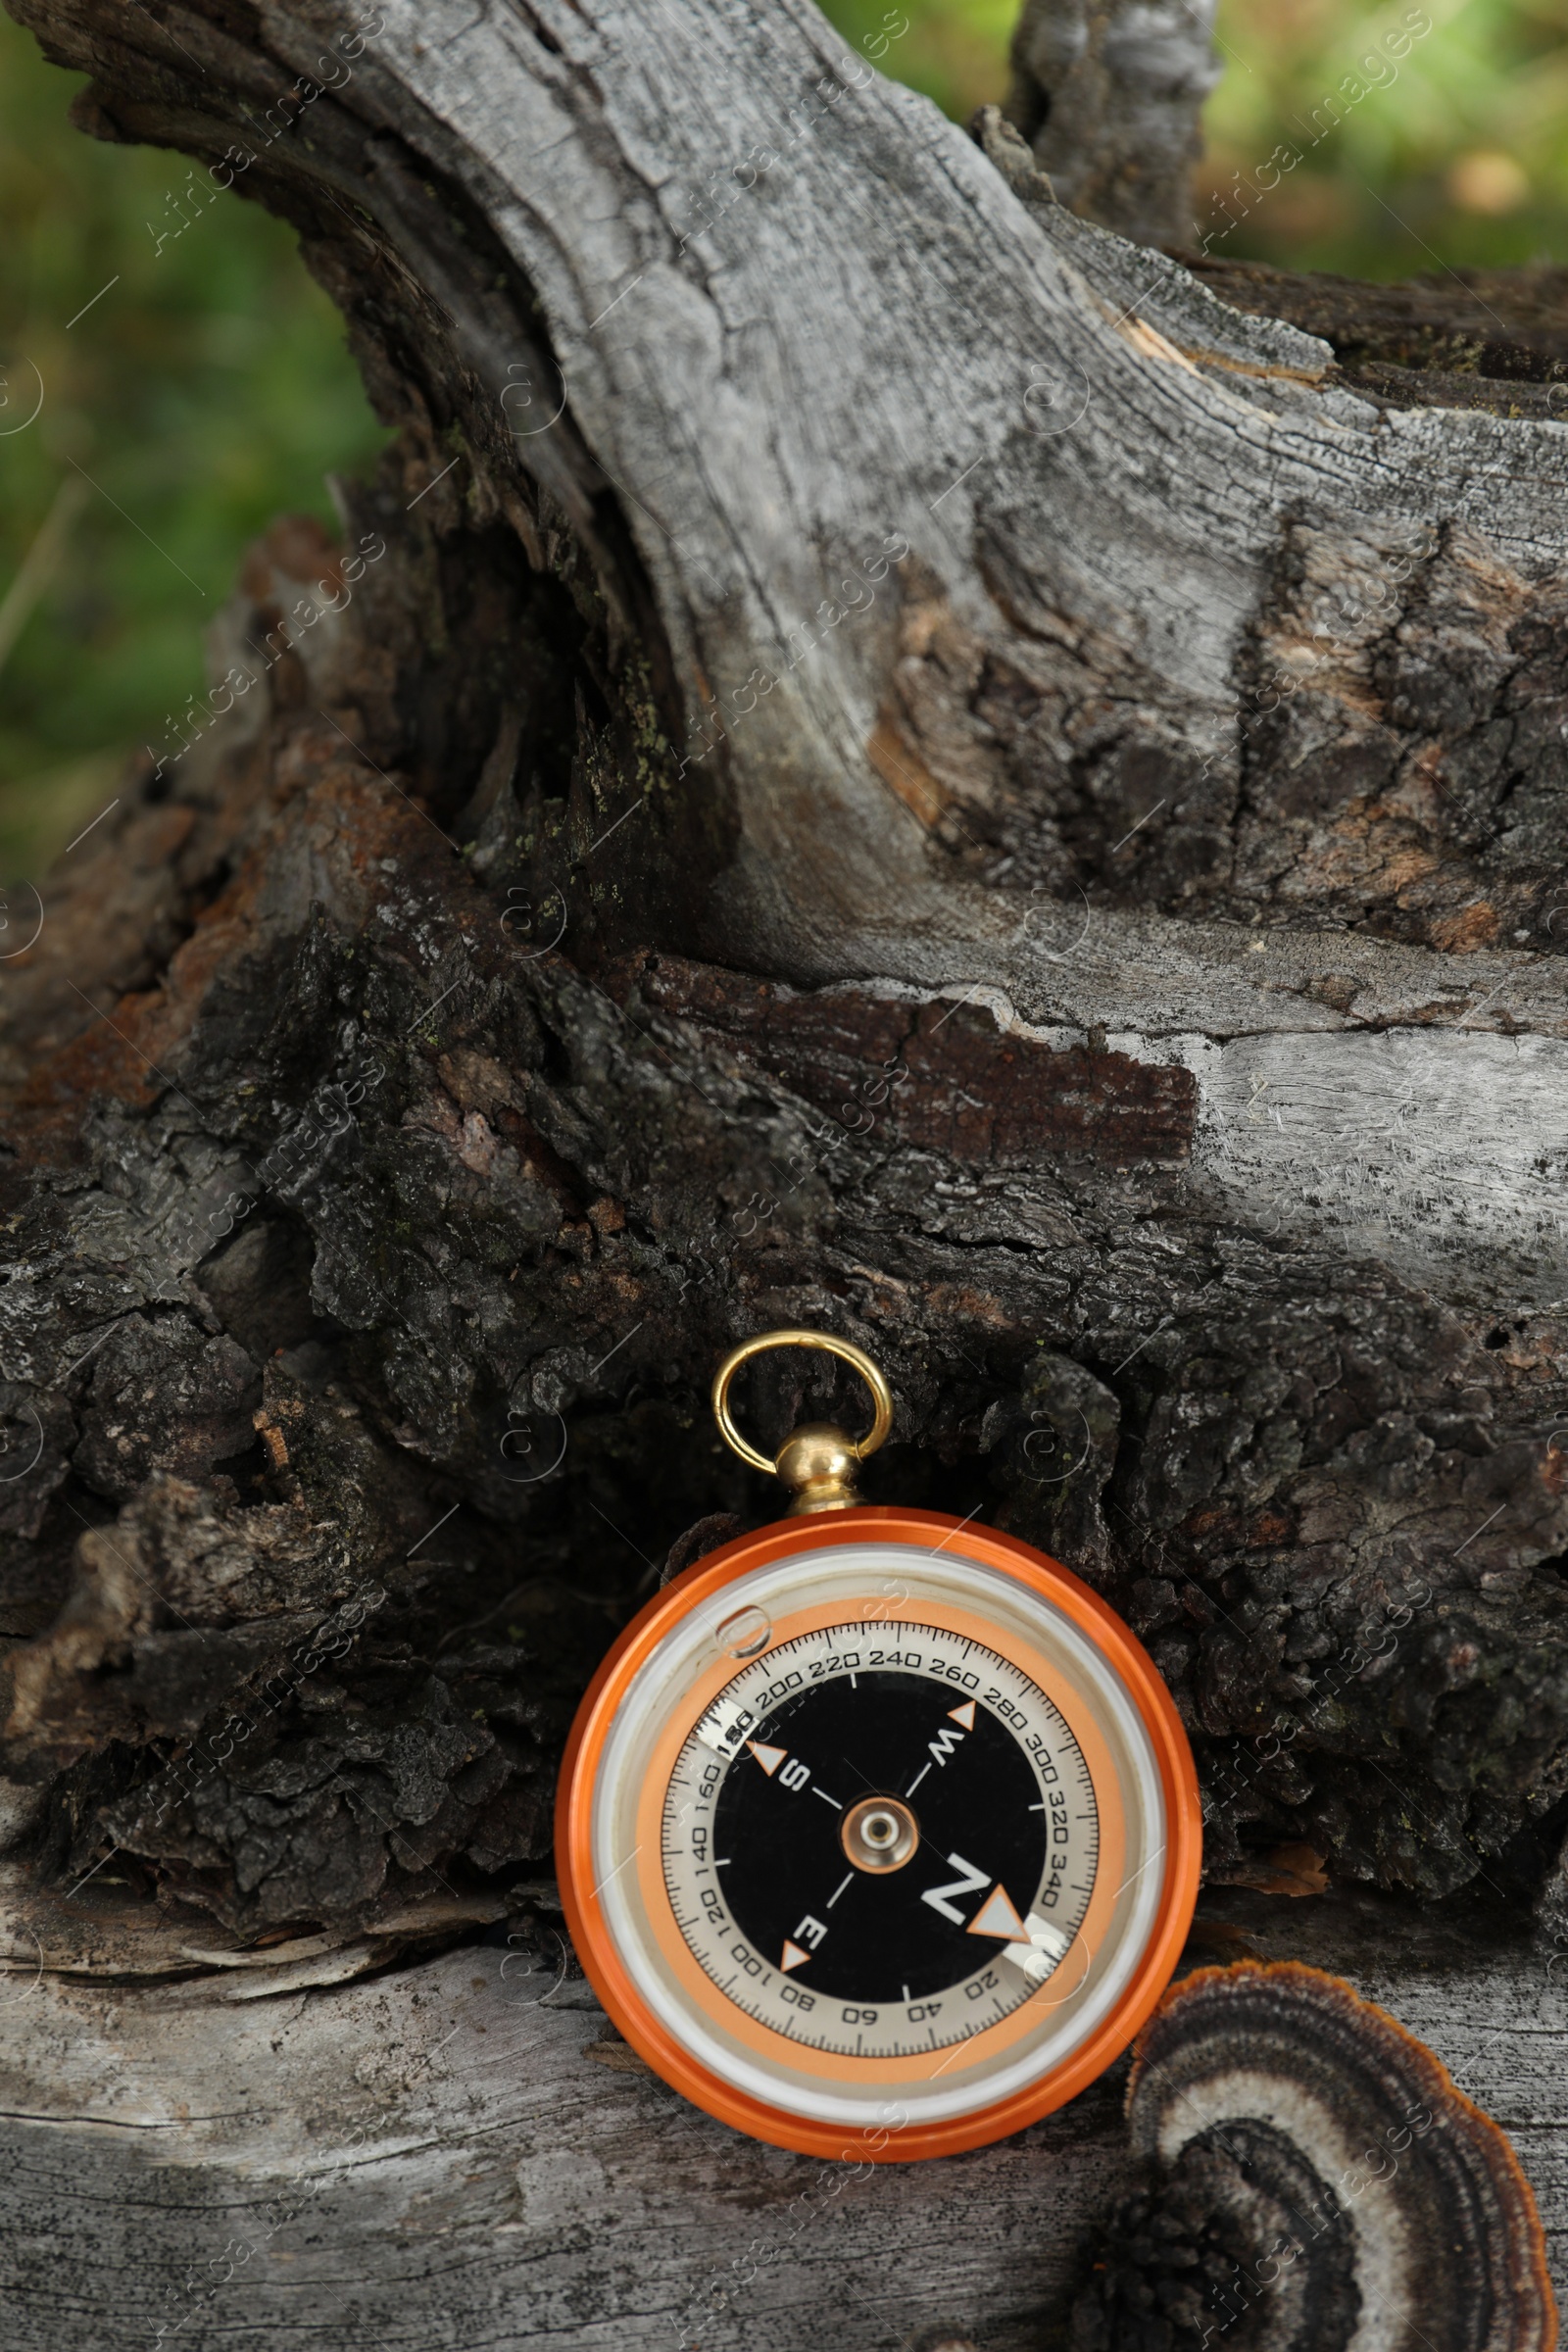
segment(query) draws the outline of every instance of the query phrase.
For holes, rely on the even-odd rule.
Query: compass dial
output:
[[[810,2153],[898,2160],[983,2144],[1062,2104],[1125,2048],[1169,1980],[1196,1899],[1200,1831],[1193,1763],[1169,1695],[1133,1637],[1087,1586],[1012,1538],[928,1512],[858,1507],[743,1537],[675,1580],[621,1636],[582,1703],[563,1770],[556,1853],[568,1923],[585,1970],[611,2016],[653,2068],[709,2111],[763,2138]]]
[[[665,1886],[680,1933],[707,1975],[745,2013],[810,2046],[851,2056],[902,2055],[948,2046],[1011,2014],[1053,1975],[1071,1945],[1093,1893],[1100,1836],[1091,1773],[1064,1718],[1037,1685],[993,1649],[936,1626],[866,1621],[808,1632],[769,1651],[733,1679],[695,1726],[670,1779],[661,1834]]]

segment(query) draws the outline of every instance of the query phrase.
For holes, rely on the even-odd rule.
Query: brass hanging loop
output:
[[[884,1443],[893,1425],[893,1399],[884,1375],[870,1357],[854,1345],[835,1336],[802,1329],[779,1329],[744,1341],[727,1354],[714,1377],[711,1405],[721,1435],[734,1452],[751,1467],[779,1476],[794,1493],[788,1516],[853,1507],[861,1499],[854,1485],[856,1467]],[[755,1356],[781,1347],[802,1347],[827,1352],[851,1364],[869,1388],[874,1405],[872,1426],[863,1438],[855,1441],[833,1423],[808,1423],[794,1430],[771,1461],[741,1435],[728,1409],[728,1393],[735,1374]]]

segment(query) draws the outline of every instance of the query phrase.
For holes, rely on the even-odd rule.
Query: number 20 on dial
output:
[[[1009,1536],[929,1511],[858,1504],[851,1475],[891,1426],[891,1398],[871,1360],[827,1335],[780,1331],[734,1350],[714,1384],[719,1427],[737,1450],[797,1488],[792,1516],[715,1550],[670,1584],[621,1634],[585,1695],[567,1747],[558,1803],[557,1856],[566,1916],[582,1965],[612,2019],[653,2069],[702,2108],[760,2139],[809,2154],[905,2160],[950,2153],[999,2138],[1066,2102],[1122,2052],[1155,2004],[1180,1954],[1196,1899],[1200,1843],[1198,1790],[1188,1743],[1165,1685],[1130,1632],[1088,1586]],[[750,1354],[782,1344],[826,1348],[860,1369],[877,1402],[872,1431],[857,1445],[826,1424],[798,1429],[772,1463],[742,1440],[726,1410],[729,1380]]]

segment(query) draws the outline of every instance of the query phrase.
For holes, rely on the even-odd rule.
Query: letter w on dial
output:
[[[956,1853],[950,1853],[946,1858],[950,1866],[964,1874],[952,1882],[923,1891],[921,1899],[955,1924],[964,1925],[964,1915],[951,1898],[963,1896],[990,1885],[989,1874],[977,1869]]]

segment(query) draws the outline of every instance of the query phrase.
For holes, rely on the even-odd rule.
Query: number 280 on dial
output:
[[[1200,1808],[1188,1743],[1163,1682],[1126,1626],[1071,1573],[1006,1535],[925,1511],[860,1506],[815,1521],[786,1520],[711,1554],[669,1586],[622,1634],[583,1701],[566,1754],[558,1811],[558,1862],[568,1922],[586,1973],[619,2030],[655,2070],[701,2107],[760,2138],[808,2153],[900,2160],[952,2152],[1001,2137],[1065,2102],[1121,2053],[1154,2005],[1180,1953],[1197,1894]]]

